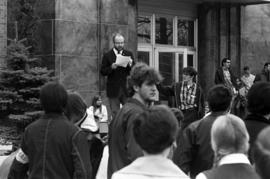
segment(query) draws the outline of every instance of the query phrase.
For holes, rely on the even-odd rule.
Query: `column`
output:
[[[0,68],[4,66],[5,66],[5,59],[7,51],[6,52],[7,44],[7,0],[1,0],[0,3]]]

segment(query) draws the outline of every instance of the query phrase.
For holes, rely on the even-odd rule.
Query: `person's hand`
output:
[[[131,57],[130,60],[128,64],[131,68],[132,65],[133,59],[132,61]]]
[[[113,63],[111,66],[112,69],[115,69],[119,66],[115,63]]]

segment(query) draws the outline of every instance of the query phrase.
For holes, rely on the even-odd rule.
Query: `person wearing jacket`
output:
[[[210,139],[211,141],[210,132],[211,128],[215,120],[220,116],[228,113],[229,112],[232,99],[232,95],[229,89],[223,85],[216,85],[210,89],[207,96],[207,100],[210,112],[201,119],[192,123],[185,129],[180,137],[179,142],[180,143],[175,150],[174,154],[178,154],[173,156],[173,160],[185,173],[189,173],[191,178],[193,178],[199,173],[203,171],[211,168],[213,164],[214,154],[211,148]]]
[[[158,85],[158,89],[160,93],[167,97],[172,96],[174,97],[174,107],[178,108],[182,111],[184,115],[184,119],[182,122],[182,129],[186,128],[189,124],[197,120],[201,119],[204,115],[204,96],[203,91],[199,84],[195,82],[195,79],[197,74],[196,70],[192,67],[185,67],[183,70],[183,80],[184,81],[175,83],[172,86],[168,86]]]
[[[231,60],[228,58],[223,58],[221,64],[223,65],[217,69],[215,75],[215,84],[221,84],[229,88],[234,96],[235,94],[236,96],[236,86],[237,88],[236,78],[230,67],[231,67]]]
[[[255,168],[258,174],[260,175],[261,179],[269,179],[270,177],[270,170],[269,172],[270,164],[270,143],[269,139],[270,133],[270,126],[264,128],[258,135],[254,145],[254,160]]]
[[[248,159],[247,154],[249,147],[249,137],[244,121],[240,118],[234,115],[230,114],[226,114],[217,118],[213,124],[211,131],[211,145],[214,152],[215,157],[214,162],[214,168],[210,169],[199,174],[195,179],[261,179],[258,175]]]
[[[176,142],[176,138],[178,131],[178,122],[171,110],[167,106],[163,105],[158,105],[151,107],[138,116],[134,121],[134,125],[133,129],[134,137],[143,152],[144,156],[138,158],[127,166],[118,171],[113,174],[112,179],[136,179],[140,178],[149,179],[155,178],[156,179],[163,179],[167,178],[174,179],[188,179],[189,177],[174,164],[168,157],[172,150]]]
[[[125,40],[123,35],[119,33],[118,33],[113,36],[113,39],[114,47],[106,53],[104,55],[102,59],[102,62],[100,72],[102,75],[107,77],[106,90],[107,96],[109,100],[110,109],[112,113],[112,117],[113,119],[120,108],[120,104],[124,105],[127,99],[127,91],[126,87],[127,77],[129,75],[131,68],[135,63],[134,64],[133,56],[132,52],[128,51],[129,50],[124,49],[124,44]],[[116,63],[118,57],[122,57],[122,56],[126,57],[130,57],[130,61],[127,65],[123,65]],[[110,118],[109,121],[111,120]]]
[[[256,74],[254,81],[254,83],[261,82],[269,82],[270,80],[270,63],[268,62],[267,61],[264,65],[263,69],[262,69],[261,73]]]
[[[254,84],[253,85],[250,89],[247,96],[248,101],[247,106],[249,113],[244,120],[248,130],[250,137],[250,146],[249,157],[252,163],[254,161],[253,152],[254,143],[256,139],[258,134],[265,128],[269,126],[270,126],[270,102],[269,104],[270,96],[270,83],[268,82],[258,82]]]
[[[67,92],[63,86],[56,82],[49,82],[42,87],[40,91],[40,101],[44,111],[44,115],[39,119],[31,124],[26,128],[22,138],[21,148],[17,154],[12,164],[8,178],[12,179],[15,178],[22,178],[28,175],[28,179],[33,179],[37,178],[42,179],[51,179],[55,178],[70,179],[74,178],[85,179],[91,178],[92,167],[91,166],[89,150],[85,134],[82,130],[67,119],[63,112],[66,106],[68,97]]]
[[[95,178],[99,165],[102,156],[104,145],[103,141],[97,133],[98,127],[97,123],[95,121],[94,117],[89,117],[90,115],[87,110],[87,106],[86,103],[80,95],[79,93],[75,92],[69,92],[68,95],[68,100],[66,108],[65,113],[68,119],[77,126],[81,128],[86,134],[87,139],[89,147],[90,159],[92,167],[92,178]]]
[[[131,97],[127,102],[119,111],[116,116],[111,122],[109,126],[109,137],[108,144],[109,148],[108,171],[108,179],[110,179],[113,173],[119,170],[129,164],[137,158],[143,155],[142,150],[135,141],[132,129],[133,127],[133,122],[139,114],[143,113],[151,104],[156,98],[157,89],[155,85],[161,81],[161,75],[156,70],[143,63],[137,63],[132,69],[131,74],[128,80],[128,87]]]

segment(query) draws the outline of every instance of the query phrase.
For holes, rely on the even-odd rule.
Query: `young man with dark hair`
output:
[[[227,87],[231,90],[232,94],[235,94],[236,92],[236,88],[237,84],[236,82],[236,78],[233,73],[231,69],[230,70],[231,64],[231,60],[228,58],[223,58],[221,64],[222,66],[217,69],[215,75],[215,84],[222,84]]]
[[[212,125],[216,119],[216,118],[229,112],[231,102],[232,98],[232,95],[229,89],[223,85],[219,85],[212,87],[209,91],[207,98],[208,106],[209,104],[210,113],[200,120],[192,123],[183,131],[182,138],[178,141],[180,141],[180,145],[176,149],[175,153],[179,153],[173,157],[173,161],[185,172],[190,174],[191,178],[193,178],[199,173],[212,167],[214,156],[214,154],[211,148],[210,141],[211,137],[210,136],[210,132]]]
[[[204,97],[202,89],[199,84],[195,81],[197,73],[195,69],[192,67],[185,67],[183,70],[183,80],[184,81],[175,83],[170,86],[166,86],[158,85],[159,92],[165,96],[167,97],[172,96],[174,97],[174,103],[173,107],[179,108],[183,113],[184,115],[184,121],[183,119],[181,128],[183,129],[185,128],[191,123],[202,118],[204,114]]]
[[[102,61],[100,73],[104,76],[107,76],[107,83],[106,90],[108,99],[109,97],[109,102],[110,108],[112,115],[112,119],[116,114],[120,108],[120,104],[123,104],[122,105],[126,102],[127,98],[127,91],[126,87],[127,77],[129,75],[131,68],[134,64],[133,56],[132,52],[128,51],[129,50],[124,49],[125,40],[123,35],[119,33],[118,33],[113,36],[113,39],[114,47],[108,52],[103,56]],[[118,56],[129,56],[130,58],[130,63],[129,63],[125,66],[120,66],[122,65],[116,63],[116,61]]]
[[[178,131],[178,124],[177,120],[174,115],[168,107],[163,105],[159,105],[157,106],[153,106],[149,109],[145,111],[141,114],[134,120],[133,129],[134,136],[135,140],[142,150],[144,156],[138,158],[130,164],[113,174],[112,179],[133,179],[142,178],[146,179],[155,178],[188,179],[189,177],[182,172],[168,157],[172,149],[175,142]]]
[[[157,92],[156,84],[161,81],[161,76],[155,69],[148,66],[142,63],[138,63],[132,68],[131,73],[128,79],[128,88],[129,92],[132,96],[127,102],[120,110],[117,114],[115,118],[111,122],[109,128],[109,150],[108,173],[108,178],[111,178],[112,174],[116,171],[124,167],[129,164],[138,157],[142,155],[142,151],[138,145],[135,141],[132,130],[133,128],[133,122],[137,117],[137,116],[145,111],[156,98]]]
[[[260,82],[269,82],[270,80],[270,63],[268,62],[267,61],[264,65],[263,69],[262,69],[261,73],[256,74],[254,81],[254,83],[262,81]]]
[[[28,172],[28,178],[59,178],[72,179],[70,178],[86,179],[91,178],[92,167],[90,160],[90,155],[86,137],[83,131],[70,122],[64,114],[64,110],[66,106],[68,98],[67,92],[63,86],[56,82],[49,82],[42,87],[40,91],[40,101],[45,113],[41,118],[27,126],[22,138],[21,148],[17,154],[11,168],[8,179],[23,178]]]

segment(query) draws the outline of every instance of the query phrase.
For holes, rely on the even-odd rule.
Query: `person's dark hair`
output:
[[[99,95],[95,95],[92,100],[92,106],[95,108],[97,108],[97,106],[96,102],[100,99],[101,99],[101,96]]]
[[[195,78],[197,74],[197,72],[193,67],[189,66],[184,68],[183,69],[183,74],[188,74],[186,75],[193,76]]]
[[[247,66],[246,66],[242,69],[245,71],[249,70],[250,68]]]
[[[141,85],[145,82],[147,82],[149,84],[155,84],[159,83],[162,79],[162,77],[158,71],[151,67],[150,67],[144,63],[139,62],[134,66],[133,67],[130,73],[130,77],[129,75],[127,79],[128,85],[128,90],[129,96],[135,95],[134,94],[135,92],[133,87],[136,86],[141,87]]]
[[[265,115],[270,113],[270,101],[269,103],[270,97],[270,83],[268,82],[259,82],[252,85],[252,86],[249,90],[247,95],[248,105],[247,103],[247,108],[249,111],[249,112],[261,115]]]
[[[207,99],[210,111],[217,112],[221,111],[225,111],[229,109],[231,103],[232,97],[231,91],[226,87],[223,85],[216,85],[210,89],[207,96]]]
[[[75,123],[82,119],[86,112],[87,106],[85,102],[81,96],[76,92],[70,92],[68,95],[68,101],[65,110],[65,114],[69,120],[73,123]]]
[[[64,110],[66,106],[67,102],[67,92],[63,85],[57,82],[49,82],[42,86],[40,90],[40,101],[41,105],[45,112],[46,113],[62,113]]]
[[[270,65],[269,61],[268,63],[267,61],[264,65],[264,69],[266,66],[267,68],[269,64]]]
[[[254,158],[255,168],[258,174],[260,175],[261,179],[268,179],[270,178],[270,174],[269,170],[270,166],[270,143],[269,139],[270,133],[270,127],[267,127],[260,132],[256,140],[254,148]]]
[[[226,57],[227,58],[223,58],[221,64],[223,66],[225,65],[223,64],[227,62],[227,60],[228,60],[232,61],[230,59]]]
[[[141,114],[134,120],[134,124],[133,129],[135,139],[139,146],[145,151],[150,154],[156,154],[160,153],[172,145],[176,138],[177,133],[179,128],[178,127],[177,120],[171,110],[167,106],[163,105],[156,105],[158,106],[153,106]]]

